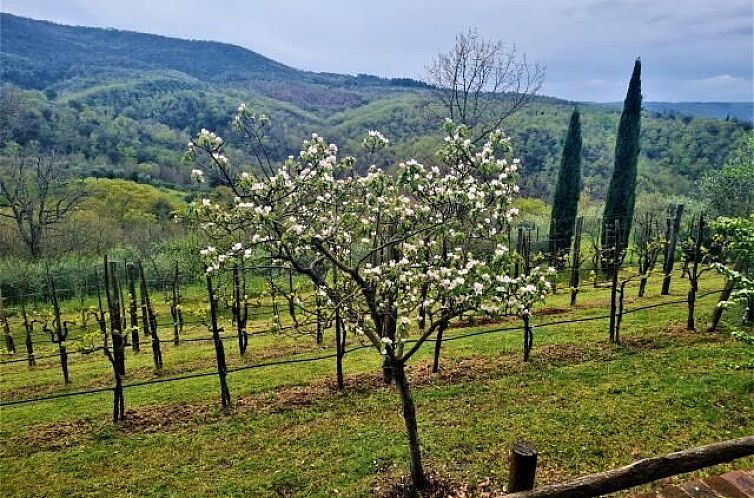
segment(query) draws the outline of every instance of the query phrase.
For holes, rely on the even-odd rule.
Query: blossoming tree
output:
[[[271,260],[282,269],[307,277],[330,307],[339,310],[344,321],[383,355],[385,368],[400,393],[409,445],[412,481],[418,490],[428,485],[422,465],[415,409],[404,367],[428,339],[462,313],[474,311],[494,318],[509,314],[528,317],[535,303],[544,299],[549,287],[547,275],[555,270],[535,268],[529,275],[512,278],[516,254],[509,251],[505,237],[508,225],[518,213],[511,205],[518,190],[516,179],[519,160],[512,157],[509,139],[499,131],[491,133],[483,146],[472,144],[467,127],[448,122],[445,127],[446,137],[437,154],[438,164],[429,167],[412,160],[399,164],[393,173],[371,166],[366,174],[358,175],[353,158],[339,155],[338,147],[315,134],[303,142],[303,149],[276,169],[255,173],[231,163],[223,153],[224,140],[204,129],[189,144],[189,154],[198,163],[194,175],[199,181],[209,172],[232,190],[234,198],[221,203],[203,199],[192,207],[201,224],[218,242],[203,251],[210,272],[243,259],[247,265],[266,265]],[[259,121],[242,103],[234,122],[245,137],[252,137]],[[370,132],[363,144],[371,153],[388,144],[379,132]],[[303,306],[307,295],[296,301]]]

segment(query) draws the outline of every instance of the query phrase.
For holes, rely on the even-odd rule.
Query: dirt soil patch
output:
[[[309,406],[315,403],[324,403],[345,395],[363,395],[374,390],[392,388],[385,384],[381,372],[346,375],[346,393],[338,393],[335,378],[320,379],[305,385],[284,387],[276,390],[249,395],[236,396],[232,407],[224,410],[214,403],[176,404],[127,409],[125,419],[115,427],[107,421],[83,418],[61,423],[41,424],[29,428],[25,434],[9,438],[9,443],[0,453],[6,452],[51,450],[76,444],[82,441],[112,436],[118,433],[151,433],[169,430],[181,430],[225,418],[259,411],[270,413]],[[477,357],[457,359],[451,358],[443,359],[438,373],[432,374],[430,360],[409,366],[408,373],[412,387],[416,389],[461,382],[490,380],[532,368],[550,368],[589,361],[608,361],[622,354],[666,347],[670,342],[722,340],[718,337],[673,330],[658,337],[627,337],[619,349],[607,343],[546,345],[536,349],[530,361],[525,363],[521,361],[520,355],[508,353],[493,358]]]

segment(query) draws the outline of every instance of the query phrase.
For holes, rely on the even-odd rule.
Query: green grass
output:
[[[109,423],[111,395],[105,392],[1,409],[0,487],[7,496],[370,496],[373,487],[387,484],[409,470],[398,396],[392,388],[378,387],[379,355],[364,349],[346,357],[349,392],[339,396],[330,389],[335,372],[333,360],[248,370],[230,374],[229,380],[236,407],[224,414],[220,409],[216,376],[127,389],[126,402],[131,418],[120,430]],[[607,344],[607,320],[583,322],[536,329],[532,362],[521,363],[519,332],[496,333],[445,343],[442,376],[429,376],[430,343],[412,363],[408,373],[413,385],[426,464],[451,482],[472,485],[489,477],[497,487],[505,484],[507,451],[514,439],[532,440],[540,451],[539,483],[557,482],[626,464],[640,458],[754,433],[754,374],[744,367],[754,356],[754,349],[732,339],[728,333],[737,321],[734,310],[727,311],[723,334],[685,332],[685,304],[634,312],[624,317],[622,346]],[[53,393],[111,384],[111,368],[99,355],[75,366],[82,358],[72,358],[72,385],[64,388],[54,361],[46,368],[28,369],[22,364],[0,366],[0,391],[3,400],[25,397],[23,389]],[[232,340],[227,341],[230,366],[259,362],[262,354],[288,356],[292,348],[322,354],[307,337],[255,336],[250,343],[248,360],[239,359]],[[556,314],[536,317],[534,324],[606,314],[607,290],[585,288],[574,311],[567,308],[568,296],[562,292],[547,302]],[[198,366],[211,372],[213,355],[211,344],[187,343],[177,347],[164,343],[166,377]],[[147,345],[144,353],[128,356],[129,382],[155,378]],[[660,298],[655,278],[644,299],[626,303],[628,307],[684,298],[687,282],[675,281],[673,296]],[[700,331],[715,301],[712,295],[697,303]],[[722,287],[720,279],[712,275],[702,283],[702,292]],[[477,330],[500,328],[495,326],[449,330],[450,337]],[[752,467],[751,458],[734,465]]]

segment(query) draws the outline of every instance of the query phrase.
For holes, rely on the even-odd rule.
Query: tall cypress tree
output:
[[[603,217],[602,232],[602,247],[613,246],[615,239],[614,228],[616,219],[620,220],[620,243],[623,248],[627,246],[634,210],[638,154],[640,149],[641,87],[641,61],[637,57],[625,100],[622,114],[620,119],[615,149],[615,158],[614,169],[607,195]]]
[[[559,256],[565,253],[569,250],[573,233],[581,187],[582,140],[579,110],[575,108],[571,116],[562,154],[552,209],[549,236],[549,250],[552,255]]]

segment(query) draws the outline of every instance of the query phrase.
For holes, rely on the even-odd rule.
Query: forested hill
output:
[[[426,86],[411,79],[387,79],[366,75],[354,76],[300,71],[246,49],[224,43],[184,40],[117,30],[66,26],[0,13],[0,55],[2,87],[0,106],[0,147],[20,147],[30,153],[53,150],[66,155],[82,175],[115,176],[153,183],[186,184],[188,167],[180,161],[188,137],[204,126],[232,140],[230,118],[240,101],[268,114],[273,120],[266,143],[274,159],[294,153],[301,140],[315,131],[340,144],[345,151],[354,152],[367,129],[381,129],[391,140],[391,146],[381,161],[385,164],[412,156],[428,161],[439,139],[439,121],[423,109],[428,95]],[[719,167],[752,127],[748,123],[645,110],[640,163],[640,191],[673,194],[690,194],[694,181],[705,172]],[[550,194],[572,103],[544,96],[505,124],[524,160],[523,188],[526,194],[547,198]],[[584,131],[584,181],[592,196],[600,198],[608,182],[620,109],[604,105],[580,104]],[[242,162],[248,153],[241,147],[229,149],[231,157]]]
[[[121,30],[62,25],[2,13],[2,50],[4,78],[7,82],[30,88],[42,89],[83,75],[83,71],[103,78],[121,71],[177,71],[209,83],[241,85],[267,81],[297,83],[318,83],[332,85],[352,86],[368,84],[396,84],[400,82],[365,76],[359,77],[326,73],[317,73],[298,70],[236,45],[211,41],[187,40]]]

